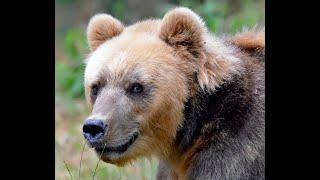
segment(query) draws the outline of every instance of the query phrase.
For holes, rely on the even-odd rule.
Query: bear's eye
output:
[[[143,86],[142,85],[138,83],[135,83],[131,85],[129,89],[130,93],[135,94],[139,94],[143,92]]]
[[[99,89],[98,85],[93,85],[92,88],[91,93],[93,97],[94,95],[94,97],[98,95]]]

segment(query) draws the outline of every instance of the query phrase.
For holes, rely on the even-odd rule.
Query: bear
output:
[[[85,61],[86,65],[84,75],[85,97],[92,112],[85,121],[83,127],[83,134],[89,146],[93,148],[100,159],[107,163],[123,166],[141,157],[156,156],[159,160],[157,179],[189,179],[265,179],[265,65],[265,38],[264,27],[247,29],[231,35],[219,36],[209,31],[201,17],[189,8],[177,7],[168,11],[162,19],[149,19],[127,26],[109,14],[97,14],[90,19],[87,29],[87,38],[90,51]]]

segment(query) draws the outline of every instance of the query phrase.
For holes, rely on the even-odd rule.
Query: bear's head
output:
[[[201,18],[192,11],[186,8],[175,8],[167,13],[162,20],[147,20],[125,27],[120,21],[109,15],[103,14],[96,15],[90,20],[87,31],[88,42],[91,52],[86,60],[85,79],[85,90],[86,98],[92,112],[85,122],[83,128],[84,135],[90,146],[94,148],[103,161],[120,165],[124,164],[140,156],[157,155],[167,157],[171,155],[175,145],[174,141],[178,130],[184,118],[184,108],[186,100],[199,91],[212,91],[216,87],[234,71],[234,65],[237,60],[232,55],[221,43],[207,32],[205,25]]]

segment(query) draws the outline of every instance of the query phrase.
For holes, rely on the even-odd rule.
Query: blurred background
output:
[[[202,16],[210,30],[218,34],[227,33],[234,33],[240,30],[244,27],[250,27],[256,24],[263,25],[265,12],[264,0],[126,0],[55,0],[55,169],[56,179],[80,179],[92,179],[95,170],[95,179],[155,179],[157,168],[157,160],[153,158],[149,159],[142,159],[128,166],[121,168],[108,164],[100,162],[97,167],[98,159],[92,150],[84,145],[84,139],[82,135],[82,124],[85,118],[89,113],[85,100],[83,84],[84,60],[85,56],[89,53],[85,35],[86,26],[90,18],[97,13],[108,13],[121,20],[124,24],[128,25],[140,20],[152,17],[161,18],[170,9],[176,6],[185,6],[190,8]],[[81,166],[81,173],[79,170]]]

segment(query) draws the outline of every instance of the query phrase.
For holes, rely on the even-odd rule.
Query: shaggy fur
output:
[[[123,153],[110,152],[102,154],[101,159],[106,162],[118,165],[123,165],[139,157],[154,155],[160,159],[157,179],[264,179],[264,110],[264,54],[265,50],[264,39],[264,30],[247,30],[226,38],[219,38],[209,32],[201,18],[192,11],[186,8],[175,8],[167,13],[162,20],[147,20],[125,27],[117,20],[111,16],[101,14],[92,18],[88,27],[88,40],[91,52],[87,59],[87,65],[85,73],[85,87],[87,100],[92,112],[88,119],[95,118],[103,120],[108,126],[107,133],[97,148],[102,146],[113,147],[124,143],[135,133],[139,132],[139,136],[131,146]],[[130,94],[128,90],[135,83],[143,84],[144,92],[138,95]],[[92,86],[99,87],[99,93],[97,97],[92,96]]]

